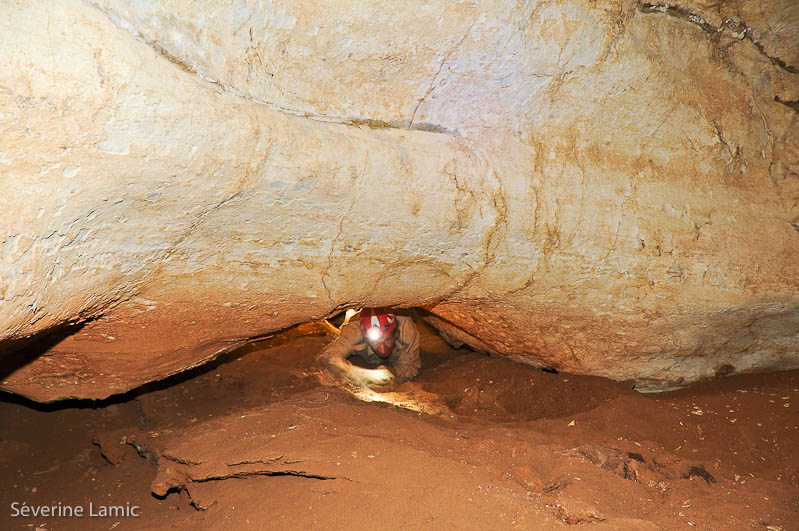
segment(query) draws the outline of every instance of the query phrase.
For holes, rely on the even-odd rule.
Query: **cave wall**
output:
[[[107,396],[202,363],[248,340],[349,307],[369,305],[425,306],[432,322],[455,340],[524,362],[639,382],[641,389],[664,389],[725,372],[799,367],[799,81],[799,6],[790,0],[757,7],[752,2],[657,4],[629,2],[409,2],[399,6],[382,2],[196,2],[155,0],[4,4],[0,27],[0,164],[6,193],[0,196],[0,311],[1,387],[39,400]],[[84,325],[31,362],[29,342],[66,324]]]

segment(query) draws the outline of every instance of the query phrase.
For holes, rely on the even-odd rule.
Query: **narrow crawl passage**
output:
[[[416,322],[420,329],[423,366],[421,373],[411,382],[395,386],[389,391],[377,392],[366,389],[348,389],[356,398],[368,402],[383,402],[415,411],[450,417],[486,418],[501,421],[519,421],[566,416],[591,409],[622,394],[632,394],[632,382],[619,383],[603,378],[580,375],[557,376],[557,371],[548,368],[540,369],[515,362],[503,357],[480,355],[467,348],[453,350],[433,328],[417,317]],[[342,313],[321,324],[333,335],[343,323],[346,316]]]
[[[505,360],[451,348],[421,324],[423,367],[419,378],[381,395],[383,403],[367,403],[338,388],[320,385],[314,374],[314,355],[331,339],[323,325],[309,324],[237,351],[208,366],[97,407],[87,404],[36,406],[17,399],[1,402],[0,496],[9,503],[0,512],[0,527],[9,528],[46,523],[48,528],[81,529],[100,524],[73,517],[52,518],[12,516],[9,504],[81,506],[137,506],[136,516],[100,522],[116,529],[166,527],[298,529],[311,527],[537,529],[562,528],[564,524],[603,522],[618,528],[643,529],[694,527],[701,529],[789,528],[799,510],[799,468],[793,455],[799,444],[799,371],[753,376],[733,376],[696,388],[654,396],[637,394],[628,385],[596,378],[548,373]],[[405,408],[407,402],[419,405],[418,411]]]

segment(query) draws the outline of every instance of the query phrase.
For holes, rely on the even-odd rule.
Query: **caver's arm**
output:
[[[392,373],[384,369],[366,369],[352,365],[347,359],[360,346],[364,347],[361,328],[357,322],[350,322],[342,327],[340,336],[324,348],[317,357],[317,361],[324,365],[327,370],[332,376],[341,381],[359,387],[365,387],[380,389],[392,383],[394,377]]]
[[[354,352],[356,346],[363,341],[361,330],[356,321],[351,321],[342,327],[339,337],[324,348],[317,357],[317,361],[322,364],[335,376],[347,368],[352,366],[347,360],[348,356]]]
[[[398,317],[397,344],[396,348],[399,349],[399,354],[391,369],[396,377],[396,381],[400,383],[412,379],[419,373],[421,366],[419,351],[420,338],[418,330],[412,319],[408,317]]]

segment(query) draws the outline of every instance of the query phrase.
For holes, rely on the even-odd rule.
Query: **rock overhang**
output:
[[[22,52],[22,38],[37,37],[4,71],[2,159],[10,193],[3,198],[1,337],[12,342],[65,323],[91,320],[83,330],[6,379],[3,387],[44,401],[66,396],[99,397],[134,386],[133,373],[154,379],[196,365],[241,342],[354,305],[423,305],[466,344],[527,362],[623,379],[634,378],[655,390],[710,377],[725,365],[740,371],[797,367],[798,243],[796,113],[797,94],[794,29],[773,23],[792,9],[788,2],[755,12],[745,6],[717,8],[615,3],[526,6],[471,5],[391,10],[373,6],[327,19],[296,4],[274,4],[271,12],[201,11],[201,6],[152,2],[131,8],[119,2],[8,7],[2,46]],[[57,49],[47,45],[45,16],[61,39]],[[392,12],[393,27],[380,25],[380,12]],[[416,24],[444,18],[446,25]]]

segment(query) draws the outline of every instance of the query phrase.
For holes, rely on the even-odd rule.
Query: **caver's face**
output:
[[[395,345],[395,335],[393,331],[390,333],[383,334],[378,340],[369,340],[369,344],[379,357],[384,358],[388,358],[390,355]]]

